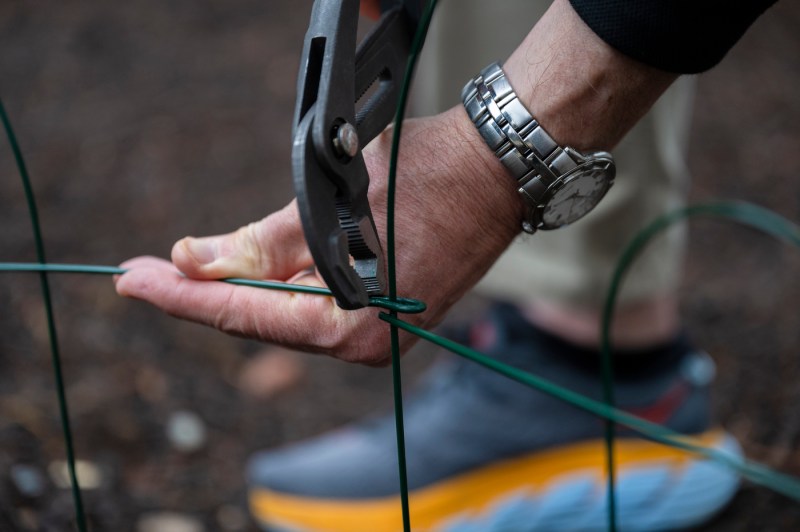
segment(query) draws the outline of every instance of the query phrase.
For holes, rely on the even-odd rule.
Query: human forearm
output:
[[[611,149],[651,106],[678,75],[656,69],[629,58],[605,43],[579,18],[567,0],[556,0],[520,45],[504,63],[504,71],[520,99],[557,142],[579,149]]]

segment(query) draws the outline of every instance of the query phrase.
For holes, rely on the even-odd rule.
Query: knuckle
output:
[[[246,317],[252,315],[251,304],[246,300],[242,300],[234,301],[234,293],[233,286],[228,292],[227,298],[218,308],[212,319],[213,327],[228,334],[240,336],[248,334],[248,329],[246,321]]]
[[[271,271],[272,265],[259,237],[258,222],[253,222],[238,229],[235,234],[235,244],[239,256],[246,264],[247,270],[261,274],[266,274]]]
[[[266,252],[266,246],[262,240],[259,222],[253,222],[245,226],[247,234],[247,238],[251,251],[251,255],[254,261],[254,265],[260,272],[265,273],[272,271],[274,266],[270,258],[271,255]]]

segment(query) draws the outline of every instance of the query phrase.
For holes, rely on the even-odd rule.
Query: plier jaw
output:
[[[360,0],[316,0],[305,40],[298,82],[298,95],[293,126],[292,166],[295,190],[306,240],[318,271],[343,309],[355,309],[367,306],[370,296],[383,294],[387,286],[384,258],[368,199],[369,178],[361,149],[384,129],[393,117],[410,45],[411,24],[403,6],[399,4],[384,12],[378,24],[355,50]],[[373,85],[375,89],[356,110],[357,102]]]

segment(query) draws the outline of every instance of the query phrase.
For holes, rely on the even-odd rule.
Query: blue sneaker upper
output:
[[[405,401],[405,434],[409,490],[415,490],[494,462],[603,436],[603,421],[547,395],[454,356],[436,365],[422,381],[416,393]],[[256,454],[247,466],[249,484],[276,492],[316,498],[345,500],[377,498],[398,495],[394,418],[390,415],[361,422],[301,443]],[[686,434],[699,433],[710,427],[708,386],[713,376],[713,363],[707,355],[694,351],[684,339],[677,339],[671,344],[637,355],[622,353],[617,355],[618,367],[615,390],[617,406]],[[532,327],[514,306],[498,304],[476,325],[491,342],[481,342],[484,353],[596,400],[601,398],[600,361],[598,354],[572,345]]]

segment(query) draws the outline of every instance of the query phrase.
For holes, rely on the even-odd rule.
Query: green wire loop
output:
[[[408,314],[416,314],[424,312],[427,308],[427,306],[423,301],[415,299],[398,297],[394,300],[380,296],[374,296],[370,298],[370,306],[391,310],[397,313]]]

